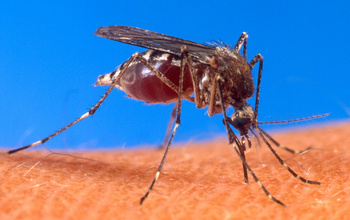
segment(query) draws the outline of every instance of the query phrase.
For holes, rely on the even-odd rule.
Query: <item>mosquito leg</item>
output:
[[[196,108],[202,108],[206,106],[202,101],[203,97],[202,98],[201,90],[199,86],[199,80],[196,72],[193,67],[194,66],[191,57],[187,54],[189,53],[184,53],[187,65],[189,69],[193,85],[194,91],[194,101],[196,104]]]
[[[257,131],[262,138],[263,140],[270,150],[278,160],[280,163],[282,165],[295,177],[302,181],[302,182],[312,184],[320,185],[320,183],[315,181],[308,180],[300,176],[293,171],[281,158],[271,146],[267,140],[266,139],[263,133],[261,128],[259,127],[257,127]]]
[[[160,149],[164,149],[169,139],[169,134],[170,136],[171,129],[173,125],[176,114],[177,104],[177,102],[176,102],[171,113],[170,120],[169,120],[165,136],[162,143],[159,147]]]
[[[243,56],[245,59],[246,61],[247,59],[247,39],[245,39],[243,46]]]
[[[243,56],[246,60],[247,56],[247,42],[248,34],[245,32],[243,32],[239,38],[234,48],[234,52],[239,53],[240,48],[241,50],[242,44],[243,46]]]
[[[248,169],[250,173],[253,177],[254,179],[264,192],[271,200],[285,207],[286,205],[277,199],[268,192],[268,191],[259,180],[258,178],[249,166],[246,161],[239,152],[236,147],[233,146],[233,147],[235,151],[238,155],[244,164],[247,169]]]
[[[138,53],[135,53],[130,57],[125,66],[118,76],[111,85],[106,92],[101,98],[93,107],[89,109],[89,111],[84,114],[74,121],[57,131],[47,137],[43,139],[25,146],[16,149],[10,150],[5,153],[10,154],[11,154],[36,146],[40,144],[43,144],[60,133],[66,130],[71,127],[75,124],[84,119],[94,114],[96,111],[104,101],[116,85],[128,67],[135,59],[138,55]]]
[[[218,82],[219,75],[215,75],[214,78],[212,85],[211,91],[210,94],[210,99],[208,113],[209,116],[213,116],[214,115],[214,111],[215,103],[217,98],[216,98]],[[223,106],[222,110],[226,109]]]
[[[229,144],[232,145],[233,145],[235,142],[243,159],[246,160],[245,155],[245,146],[244,146],[242,141],[239,141],[239,140],[228,124],[227,127],[227,131],[229,138]],[[244,177],[245,183],[249,183],[248,174],[247,169],[244,163],[242,162]],[[223,121],[225,128],[227,123],[232,123],[232,119],[226,116],[226,111],[223,111],[224,116],[225,114],[225,118]]]
[[[253,124],[251,125],[255,128],[257,127],[258,123],[258,110],[259,104],[260,90],[262,74],[263,64],[263,57],[259,54],[257,54],[251,61],[249,65],[252,69],[256,63],[259,62],[258,83],[257,81],[256,97],[255,106]],[[301,154],[306,152],[313,148],[311,147],[309,147],[301,151],[294,150],[287,147],[281,145],[263,130],[259,127],[259,130],[270,140],[278,147],[295,154]]]
[[[140,203],[142,205],[144,201],[152,190],[155,183],[159,177],[167,155],[171,144],[172,144],[173,139],[180,124],[181,106],[182,100],[183,86],[183,82],[186,59],[184,54],[188,52],[185,46],[181,46],[181,71],[179,79],[178,98],[177,105],[177,109],[175,123],[172,133],[167,145],[163,156],[154,178],[148,190],[145,195],[141,198]]]
[[[294,154],[302,154],[307,152],[312,149],[314,148],[311,146],[310,146],[303,150],[295,150],[282,145],[278,142],[262,129],[259,126],[259,130],[271,141],[278,147],[287,151]]]
[[[255,106],[254,115],[253,124],[252,124],[254,128],[257,126],[258,120],[258,111],[259,103],[260,91],[261,81],[263,66],[263,58],[261,54],[257,54],[251,61],[249,64],[251,68],[251,70],[258,61],[259,63],[258,79],[257,83],[256,94]]]
[[[230,143],[230,144],[232,147],[235,142],[236,144],[237,148],[238,146],[239,152],[240,154],[243,159],[246,160],[245,153],[245,149],[244,145],[240,142],[239,141],[237,137],[232,130],[231,127],[228,126],[228,130],[229,136],[233,137],[234,140],[235,141]],[[249,184],[248,174],[246,165],[245,165],[242,160],[243,174],[244,172],[244,179],[245,183]],[[231,137],[230,139],[232,139]]]
[[[241,153],[237,149],[232,143],[231,145],[241,160],[244,166],[250,173],[253,177],[254,179],[268,197],[273,201],[283,206],[287,206],[286,205],[271,195],[268,191],[259,180],[258,178],[252,170]],[[218,80],[218,86],[219,90],[220,98],[221,105],[223,109],[224,121],[225,127],[228,135],[229,141],[230,143],[236,142],[236,145],[239,146],[240,144],[238,139],[236,136],[235,138],[231,136],[233,132],[228,123],[225,119],[227,118],[225,108],[224,110],[224,105],[222,93],[222,87],[221,82],[222,81]],[[231,129],[231,133],[230,131]]]

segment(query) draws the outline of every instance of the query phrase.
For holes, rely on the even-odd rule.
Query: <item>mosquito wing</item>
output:
[[[98,28],[94,34],[101,37],[137,46],[155,50],[179,56],[181,55],[181,46],[185,45],[190,53],[196,57],[199,56],[208,55],[214,51],[214,47],[207,45],[201,44],[167,35],[138,28],[126,26],[109,26]]]

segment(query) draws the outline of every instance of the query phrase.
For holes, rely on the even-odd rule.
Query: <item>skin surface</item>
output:
[[[302,183],[281,166],[266,146],[251,149],[246,155],[249,164],[266,188],[278,199],[285,203],[288,207],[283,207],[271,201],[249,175],[250,184],[244,184],[241,162],[232,148],[228,146],[226,139],[203,143],[188,143],[177,145],[171,149],[159,179],[151,193],[142,206],[139,205],[140,200],[150,185],[164,150],[150,149],[142,149],[119,151],[75,152],[64,155],[54,154],[38,150],[21,152],[13,155],[0,155],[0,196],[0,219],[166,219],[327,219],[345,219],[350,216],[350,185],[349,181],[350,165],[350,123],[340,123],[278,133],[273,132],[272,136],[281,143],[294,149],[303,149],[311,145],[317,148],[302,155],[293,155],[277,148],[279,154],[293,170],[305,178],[321,182],[321,186]]]

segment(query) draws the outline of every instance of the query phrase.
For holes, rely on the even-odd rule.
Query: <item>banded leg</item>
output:
[[[239,151],[240,154],[244,161],[245,159],[246,161],[245,152],[245,148],[242,142],[239,141],[237,137],[234,133],[230,127],[229,128],[229,135],[236,141],[229,143],[232,147],[235,142],[237,147],[238,147]],[[242,160],[242,164],[244,176],[244,182],[248,184],[249,182],[247,168],[244,162]]]
[[[177,109],[175,123],[172,133],[167,145],[163,156],[154,178],[148,190],[145,195],[141,198],[140,203],[142,205],[144,201],[152,190],[154,186],[155,183],[159,177],[167,155],[171,144],[176,133],[177,129],[180,124],[181,106],[182,102],[183,84],[184,72],[186,60],[185,61],[186,57],[184,54],[188,52],[185,46],[181,46],[181,71],[179,79],[179,86],[178,95],[179,93],[177,104]]]
[[[229,138],[230,136],[229,144],[233,146],[233,145],[235,142],[243,159],[246,160],[245,155],[245,146],[243,143],[242,138],[240,142],[238,138],[232,130],[230,126],[228,126],[227,130]],[[245,183],[249,183],[247,168],[243,162],[242,163]],[[225,126],[225,128],[227,123],[232,124],[232,119],[228,117],[224,117],[226,118],[223,121]],[[224,109],[224,115],[226,115],[226,111]],[[250,141],[249,142],[250,144]]]
[[[224,104],[222,92],[222,85],[220,80],[218,80],[218,88],[220,97],[220,101],[223,109],[224,122],[225,126],[228,136],[231,147],[232,146],[246,168],[252,176],[257,183],[268,197],[273,201],[283,206],[287,206],[286,205],[271,195],[268,191],[259,180],[258,178],[252,170],[241,153],[237,149],[233,144],[233,140],[235,142],[237,146],[240,146],[241,144],[238,139],[234,134],[228,123],[225,119],[228,117],[224,108]],[[231,135],[233,134],[234,136]]]
[[[188,66],[190,73],[193,85],[194,93],[194,101],[196,104],[196,108],[202,108],[206,106],[202,101],[203,99],[200,87],[199,86],[199,80],[196,72],[193,67],[194,66],[191,58],[188,54],[187,52],[182,54],[185,56],[187,66]]]
[[[246,60],[247,58],[247,42],[248,34],[245,32],[243,32],[239,38],[234,48],[234,50],[237,54],[238,53],[241,48],[243,44],[243,56]]]
[[[261,128],[258,125],[257,129],[256,129],[259,134],[263,140],[270,150],[278,160],[280,163],[282,165],[295,177],[302,181],[302,182],[312,184],[321,185],[320,182],[319,182],[308,180],[300,176],[291,169],[284,161],[276,152],[271,146],[267,140],[266,139],[263,133]]]
[[[132,55],[126,63],[125,67],[118,76],[98,102],[84,114],[74,121],[57,131],[43,139],[25,146],[16,149],[10,150],[5,153],[10,154],[12,154],[17,152],[23,150],[36,146],[40,144],[43,144],[60,133],[66,130],[82,120],[94,114],[108,96],[112,90],[116,85],[126,70],[129,65],[137,58],[138,54],[136,53]]]
[[[303,154],[309,151],[314,148],[312,146],[305,148],[307,149],[301,150],[295,150],[283,145],[282,145],[278,142],[262,129],[259,126],[259,129],[263,134],[264,135],[278,147],[291,153],[296,154]]]
[[[201,96],[199,85],[198,77],[192,67],[193,67],[191,58],[188,55],[188,53],[183,53],[184,58],[189,69],[193,84],[194,92],[194,102],[196,103],[196,107],[199,108],[200,108],[204,107],[201,100],[202,99]],[[175,117],[176,110],[177,106],[177,104],[176,102],[172,111],[170,120],[168,124],[167,130],[165,136],[161,145],[160,148],[164,148],[169,138],[169,136]]]
[[[218,82],[220,76],[217,73],[214,77],[212,84],[212,86],[210,94],[210,101],[209,103],[208,114],[210,117],[214,115],[214,106],[215,106],[217,90]],[[223,112],[225,109],[225,107],[222,107]]]
[[[252,126],[255,128],[257,126],[258,122],[258,111],[259,103],[260,91],[261,81],[263,66],[263,58],[261,54],[257,54],[251,61],[250,63],[249,63],[251,70],[258,61],[259,63],[258,78],[256,92],[255,108],[254,113],[254,117]]]
[[[166,145],[169,139],[169,134],[170,136],[171,129],[173,125],[176,114],[177,104],[177,102],[176,102],[171,113],[170,120],[169,120],[165,136],[163,140],[161,145],[158,147],[161,149],[165,148]]]
[[[256,63],[259,62],[258,83],[257,81],[256,97],[255,106],[253,124],[253,128],[257,129],[256,128],[258,124],[263,124],[258,122],[258,110],[259,104],[260,90],[262,74],[263,64],[263,58],[261,54],[257,54],[251,61],[249,65],[252,69]],[[301,151],[295,150],[279,144],[278,142],[269,135],[262,129],[259,126],[259,130],[271,141],[278,147],[279,147],[285,150],[294,154],[301,154],[306,152],[313,148],[309,147]],[[300,121],[299,120],[290,120],[285,122],[287,123],[296,121]],[[311,116],[310,119],[312,118]]]

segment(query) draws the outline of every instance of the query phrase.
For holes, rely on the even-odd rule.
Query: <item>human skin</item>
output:
[[[288,207],[283,207],[269,199],[249,174],[249,184],[243,183],[243,174],[241,162],[235,152],[227,143],[226,139],[197,143],[184,143],[175,145],[170,151],[162,172],[149,197],[140,206],[140,199],[147,190],[155,174],[164,150],[139,148],[131,150],[115,151],[67,152],[60,154],[37,150],[20,152],[12,155],[1,155],[0,178],[0,219],[7,219],[214,219],[345,219],[350,216],[350,186],[349,182],[350,164],[350,123],[339,123],[331,125],[324,125],[307,129],[278,132],[272,132],[272,136],[284,145],[300,150],[312,145],[315,149],[301,155],[294,155],[277,148],[278,153],[295,172],[308,179],[321,182],[321,186],[306,184],[295,178],[277,161],[265,145],[249,150],[246,155],[247,161],[262,183],[273,196],[285,203]]]

